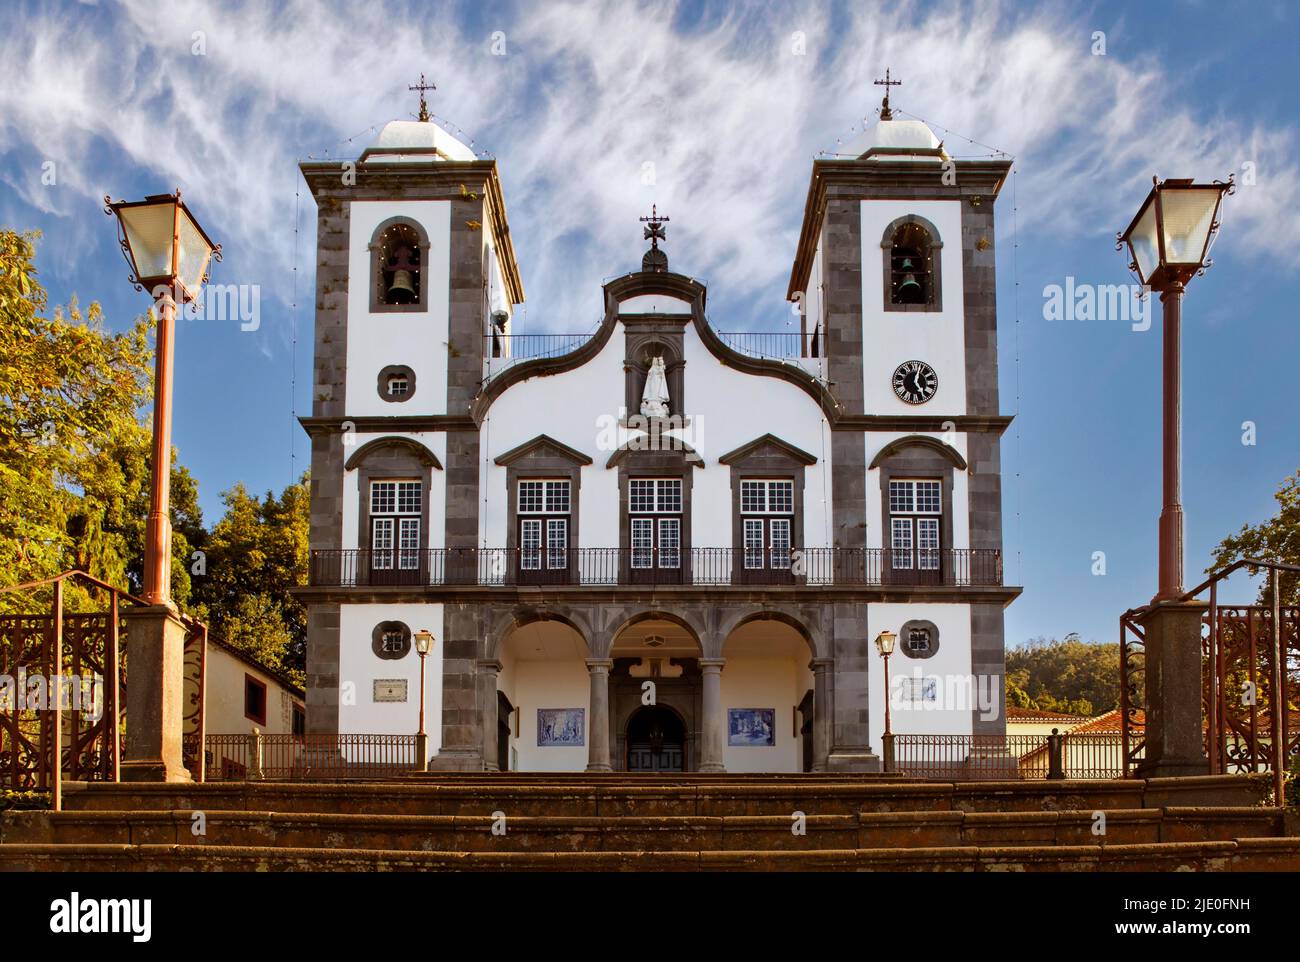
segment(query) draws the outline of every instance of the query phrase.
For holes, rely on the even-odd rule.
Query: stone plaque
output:
[[[406,679],[376,679],[373,684],[373,702],[407,702],[407,696],[408,684]]]

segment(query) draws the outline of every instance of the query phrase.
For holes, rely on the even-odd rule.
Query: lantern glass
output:
[[[1222,190],[1219,186],[1204,187],[1161,189],[1161,209],[1163,228],[1165,264],[1169,266],[1199,268],[1203,263]]]
[[[1127,240],[1141,281],[1145,284],[1150,283],[1153,276],[1160,265],[1156,199],[1154,192],[1148,198],[1143,209],[1130,229]]]
[[[431,632],[425,630],[421,630],[415,633],[414,638],[417,653],[422,656],[429,654],[434,638]]]
[[[880,656],[887,656],[893,653],[897,637],[895,633],[887,631],[882,631],[877,637],[875,642]]]
[[[142,282],[169,278],[172,272],[172,248],[175,212],[175,198],[167,197],[156,202],[116,207],[123,226],[135,275]]]
[[[202,284],[213,252],[213,247],[183,204],[180,208],[177,232],[179,244],[177,250],[177,279],[189,296],[196,296]]]

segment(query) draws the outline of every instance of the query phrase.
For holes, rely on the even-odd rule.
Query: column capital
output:
[[[609,658],[589,658],[584,661],[589,672],[596,672],[603,671],[607,672],[612,668],[613,660]]]
[[[816,657],[810,661],[808,667],[814,672],[825,672],[831,670],[834,666],[834,659],[829,657]]]
[[[503,663],[495,659],[479,659],[477,662],[477,667],[480,672],[498,673],[503,670]]]
[[[727,662],[722,658],[701,658],[697,662],[702,672],[720,672]]]

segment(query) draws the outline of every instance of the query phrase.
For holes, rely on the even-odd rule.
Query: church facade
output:
[[[888,696],[895,734],[999,734],[1005,730],[1003,612],[1020,590],[1003,584],[999,440],[1011,419],[999,414],[994,266],[994,206],[1010,162],[953,160],[923,123],[891,119],[883,117],[841,156],[815,160],[787,293],[802,322],[799,333],[736,335],[708,311],[705,285],[668,267],[665,218],[648,217],[642,266],[602,285],[603,320],[592,335],[516,335],[512,316],[524,297],[497,169],[433,123],[393,121],[354,165],[308,162],[301,169],[319,207],[313,414],[301,420],[312,442],[311,579],[297,594],[308,609],[307,731],[325,734],[414,734],[423,690],[430,768],[538,771],[847,771],[879,769],[886,721],[884,663],[874,642],[883,631],[897,636]],[[434,635],[423,688],[416,635]]]

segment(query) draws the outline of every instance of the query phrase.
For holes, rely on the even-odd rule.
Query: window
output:
[[[940,567],[940,538],[942,507],[942,489],[940,480],[891,480],[889,484],[890,532],[891,565],[894,570],[938,571]]]
[[[631,478],[629,482],[628,509],[630,528],[631,567],[635,569],[661,568],[674,569],[681,567],[681,547],[682,479]]]
[[[908,222],[897,227],[891,238],[889,254],[889,303],[895,305],[930,305],[934,303],[933,264],[934,253],[930,232],[918,223]]]
[[[245,675],[245,717],[261,725],[266,725],[267,693],[267,686],[250,675]]]
[[[768,568],[788,571],[791,561],[794,502],[794,484],[792,480],[741,480],[740,505],[743,541],[743,567],[752,570]]]
[[[305,709],[301,706],[295,703],[292,707],[292,735],[300,737],[305,736],[306,732],[306,716]]]
[[[372,246],[375,274],[375,299],[379,305],[394,307],[419,307],[422,303],[423,277],[420,234],[412,223],[397,221],[381,228]]]
[[[517,487],[517,510],[519,529],[520,566],[522,570],[567,569],[569,565],[571,489],[569,480],[520,480]]]
[[[409,393],[409,379],[404,375],[395,375],[388,376],[387,383],[387,392],[390,397],[397,398],[403,398]]]
[[[410,571],[419,569],[421,540],[422,482],[415,480],[383,480],[371,482],[370,500],[371,530],[371,568],[377,570],[393,570]]]

